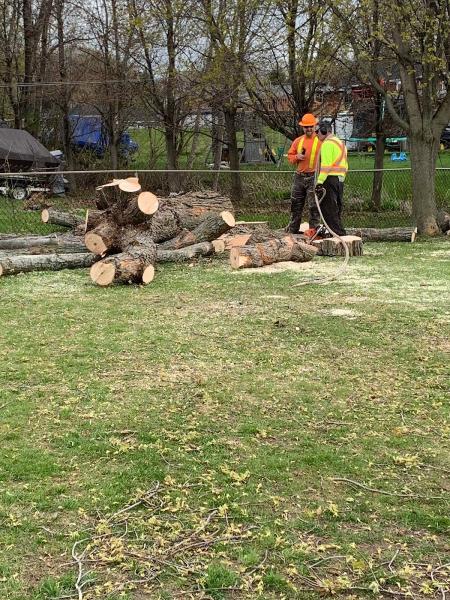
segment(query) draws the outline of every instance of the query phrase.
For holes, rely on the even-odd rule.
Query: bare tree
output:
[[[49,24],[54,0],[41,0],[37,5],[31,0],[22,0],[22,15],[24,40],[23,61],[23,89],[20,102],[20,110],[26,129],[32,133],[37,133],[39,129],[40,117],[37,105],[37,92],[38,88],[32,84],[44,78],[47,53],[47,47]]]
[[[13,118],[15,128],[19,128],[21,123],[20,104],[19,94],[17,85],[20,81],[22,77],[21,67],[22,43],[22,35],[20,5],[20,0],[12,0],[0,4],[0,76],[1,80],[5,85],[5,92]]]
[[[323,82],[337,82],[336,74],[340,75],[342,71],[335,59],[340,47],[340,42],[332,33],[330,22],[331,13],[323,3],[318,0],[267,0],[272,18],[261,31],[258,43],[258,52],[250,69],[251,75],[247,80],[246,86],[253,108],[271,128],[292,139],[299,135],[298,117],[307,112],[312,112],[317,90]],[[265,69],[260,66],[267,61],[270,57],[270,68]]]
[[[413,184],[413,212],[420,232],[432,235],[440,232],[436,222],[435,170],[440,138],[443,129],[450,119],[449,71],[450,67],[450,6],[447,0],[401,0],[394,4],[388,0],[357,0],[350,5],[346,2],[332,2],[328,3],[342,24],[341,38],[353,51],[357,60],[361,76],[365,76],[386,101],[386,106],[396,123],[408,134],[410,146]],[[400,77],[405,114],[394,104],[387,76],[379,73],[380,59],[371,52],[374,41],[378,42],[383,55],[394,63]],[[373,19],[374,11],[378,11],[378,20]],[[395,79],[395,70],[390,76]]]
[[[172,191],[178,191],[181,183],[177,173],[179,166],[179,154],[183,145],[182,134],[182,125],[191,108],[192,91],[186,72],[190,62],[189,53],[193,53],[196,25],[195,19],[196,3],[191,0],[182,2],[178,0],[129,0],[130,22],[137,35],[138,41],[135,48],[134,57],[135,64],[144,73],[144,85],[142,89],[141,99],[151,120],[162,123],[165,142],[168,169],[172,171],[169,175],[169,186]]]

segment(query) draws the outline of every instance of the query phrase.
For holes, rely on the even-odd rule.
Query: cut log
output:
[[[138,246],[123,253],[108,257],[94,264],[90,271],[90,275],[93,282],[101,286],[107,286],[113,283],[121,284],[134,283],[139,283],[148,284],[153,280],[155,272],[154,265],[156,258],[156,247],[153,243],[153,246],[144,248]]]
[[[315,247],[300,241],[296,241],[292,235],[287,235],[280,239],[272,239],[266,242],[257,244],[253,246],[237,246],[231,249],[230,254],[230,266],[235,269],[260,267],[278,262],[285,261],[306,262],[312,260],[318,251]]]
[[[85,253],[83,254],[55,254],[33,255],[20,255],[4,257],[0,259],[0,276],[24,272],[49,270],[54,271],[69,268],[81,268],[90,267],[99,258],[92,254]]]
[[[203,256],[208,256],[216,253],[215,247],[213,242],[203,242],[175,250],[165,250],[159,247],[157,249],[157,262],[185,262]]]
[[[118,202],[112,211],[112,216],[120,225],[137,224],[145,221],[158,210],[159,204],[157,197],[150,192],[143,192],[138,195],[131,198],[126,198],[126,203]]]
[[[9,250],[30,248],[38,246],[57,246],[57,238],[56,233],[48,236],[20,236],[14,238],[4,239],[0,239],[0,249],[5,250]]]
[[[396,227],[380,229],[376,228],[351,228],[345,227],[346,231],[348,235],[352,235],[360,237],[364,241],[402,241],[409,242],[414,241],[416,229],[412,227]]]
[[[184,230],[176,237],[168,240],[160,245],[164,249],[178,249],[187,246],[205,241],[212,241],[233,227],[235,224],[234,216],[228,211],[223,211],[219,214],[211,212],[206,214],[198,226],[191,231]]]
[[[84,222],[83,217],[69,213],[56,210],[52,208],[47,208],[42,211],[41,216],[42,222],[71,228],[74,228]]]
[[[215,253],[217,254],[225,252],[225,241],[222,239],[216,239],[218,240],[214,240],[211,242],[214,248]]]
[[[314,240],[312,244],[318,248],[318,255],[325,256],[345,256],[345,251],[343,245],[337,238],[327,238],[322,240]],[[363,256],[363,245],[361,237],[357,236],[347,235],[345,236],[341,236],[349,251],[349,256]]]
[[[24,253],[38,254],[51,252],[56,253],[79,253],[88,252],[81,238],[70,234],[52,234],[48,236],[17,236],[13,238],[5,239],[0,239],[0,250],[20,250]]]
[[[108,252],[111,252],[115,250],[120,250],[120,246],[119,241],[120,231],[115,224],[109,221],[103,221],[95,228],[87,233],[84,238],[86,246],[90,252],[99,255],[103,255]]]

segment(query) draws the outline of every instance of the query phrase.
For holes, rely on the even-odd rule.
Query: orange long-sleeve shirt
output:
[[[309,138],[305,135],[300,136],[293,141],[288,152],[288,159],[290,163],[297,166],[297,172],[306,173],[314,173],[316,169],[318,159],[320,155],[320,149],[321,143],[316,133],[311,138]],[[305,149],[304,160],[298,160],[297,155],[303,149]]]

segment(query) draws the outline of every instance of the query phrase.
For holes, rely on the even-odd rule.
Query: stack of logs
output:
[[[227,208],[232,209],[231,202],[224,200],[218,193],[197,193],[198,205],[183,201],[183,197],[160,199],[150,192],[142,192],[138,181],[135,177],[126,180],[114,181],[99,188],[96,204],[99,210],[89,212],[84,223],[84,239],[87,250],[101,258],[90,268],[91,279],[98,285],[105,286],[115,283],[135,283],[148,284],[154,279],[156,262],[179,262],[213,254],[216,250],[211,242],[230,229],[235,225],[234,215]]]

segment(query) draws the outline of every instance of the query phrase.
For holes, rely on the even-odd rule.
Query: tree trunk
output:
[[[230,252],[230,266],[235,269],[259,267],[283,261],[287,261],[306,262],[312,260],[318,251],[315,247],[300,241],[296,241],[293,236],[289,235],[279,239],[272,239],[267,242],[256,244],[253,246],[240,246],[232,248]]]
[[[197,109],[191,147],[190,152],[187,163],[187,169],[190,170],[192,169],[195,161],[200,135],[201,110]]]
[[[234,205],[238,206],[242,199],[242,186],[241,177],[239,171],[240,165],[237,140],[236,123],[236,110],[235,106],[230,108],[224,108],[225,126],[226,130],[229,155],[230,170],[233,171],[230,173],[231,181],[231,199]]]
[[[180,177],[177,172],[178,166],[175,129],[172,124],[166,124],[165,129],[165,137],[167,157],[167,168],[172,172],[168,173],[168,183],[170,192],[178,192],[180,189]]]
[[[54,271],[69,268],[81,268],[90,267],[99,258],[92,254],[85,253],[81,254],[55,254],[33,255],[21,255],[6,257],[0,259],[0,276],[25,272],[33,271],[50,270]]]
[[[385,138],[384,133],[376,131],[376,143],[375,158],[373,180],[371,203],[373,210],[377,212],[381,210],[381,201],[383,178],[384,157],[385,147]]]
[[[416,228],[408,227],[397,227],[381,229],[373,228],[350,228],[346,227],[346,231],[348,235],[359,236],[365,241],[394,241],[399,242],[403,241],[408,242],[414,241],[415,235],[417,231]]]
[[[215,172],[212,186],[213,190],[218,190],[219,184],[219,171],[222,157],[223,141],[224,135],[223,112],[213,107],[212,116],[212,145],[213,165],[213,169]]]
[[[432,236],[439,234],[439,228],[436,221],[436,216],[437,210],[435,196],[435,171],[437,156],[439,145],[439,139],[427,139],[413,132],[410,136],[410,148],[412,172],[413,196],[413,213],[418,229],[419,233]]]

